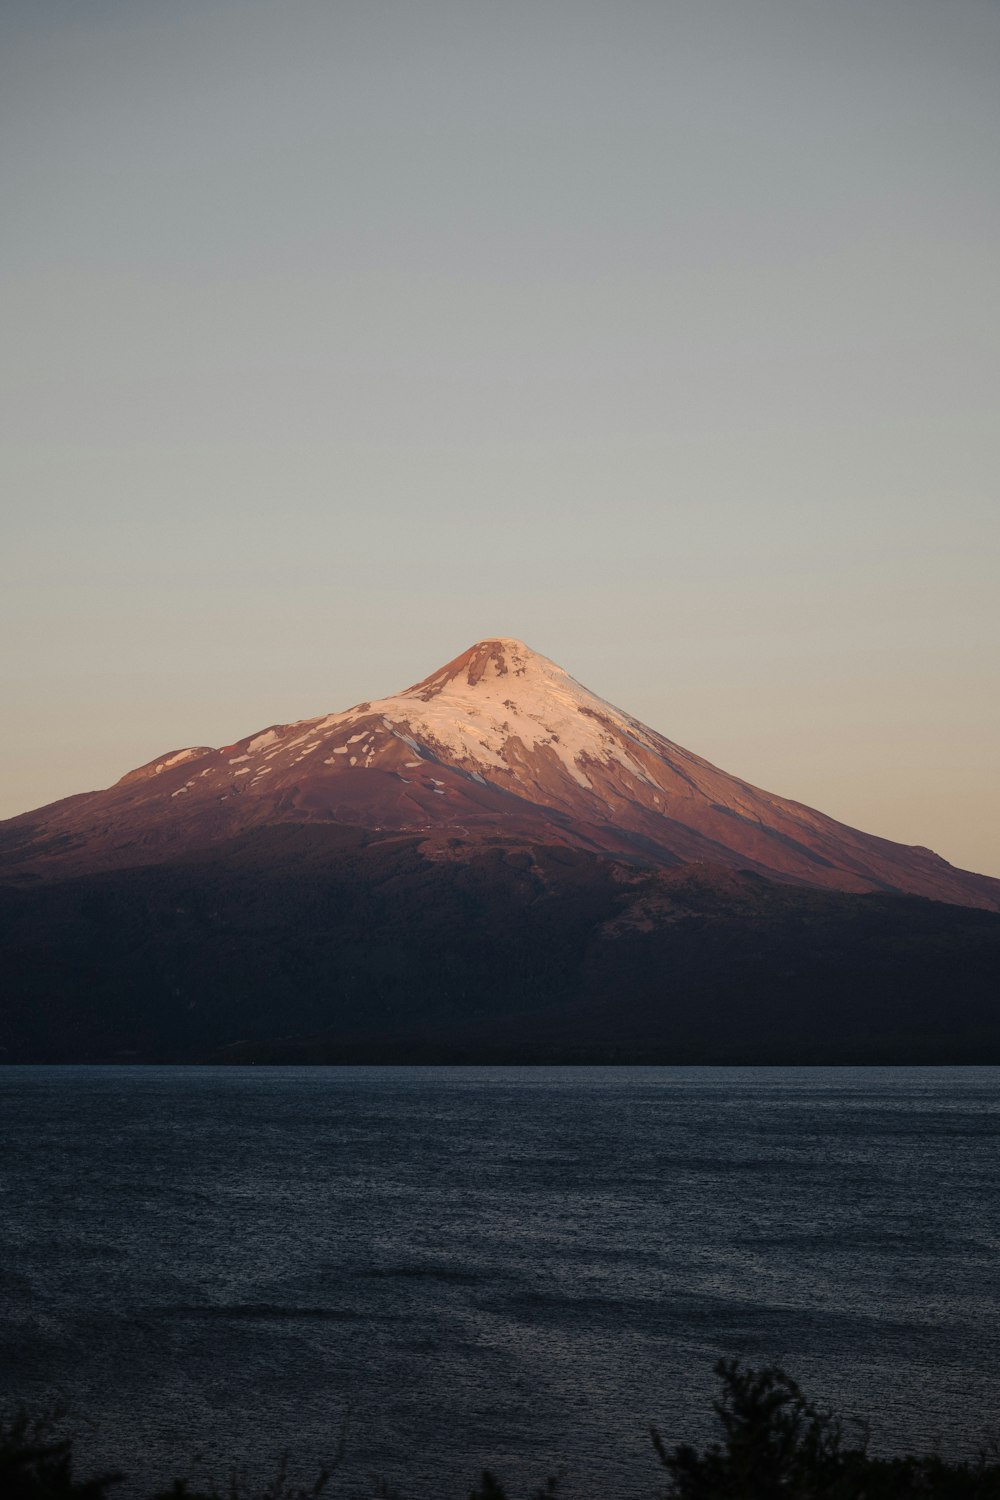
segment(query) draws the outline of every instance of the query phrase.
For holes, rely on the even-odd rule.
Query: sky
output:
[[[0,11],[0,414],[2,454],[0,817],[102,785],[173,747],[214,743],[400,690],[487,635],[522,638],[598,693],[729,772],[884,837],[933,847],[953,863],[1000,876],[1000,174],[1000,7],[992,0],[461,0],[288,0],[6,0]]]

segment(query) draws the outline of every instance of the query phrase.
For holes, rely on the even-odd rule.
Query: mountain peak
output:
[[[393,697],[368,706],[370,710],[464,768],[536,797],[539,789],[537,777],[544,761],[564,779],[588,790],[593,786],[582,761],[608,759],[610,726],[627,733],[633,722],[583,687],[556,664],[514,638],[487,638],[472,646],[425,679]]]
[[[523,677],[533,670],[554,665],[517,639],[495,637],[481,640],[439,669],[408,689],[401,696],[415,696],[427,701],[452,684],[462,682],[473,688],[484,680]]]

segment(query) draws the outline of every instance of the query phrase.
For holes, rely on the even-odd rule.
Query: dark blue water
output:
[[[646,1433],[654,1420],[668,1441],[708,1437],[714,1359],[781,1360],[809,1391],[846,1413],[871,1415],[875,1448],[969,1451],[997,1435],[1000,1069],[310,1069],[0,1068],[0,1377],[5,1398],[68,1402],[85,1463],[114,1464],[166,1481],[179,1468],[224,1479],[233,1460],[256,1472],[289,1447],[306,1473],[332,1448],[349,1411],[348,1457],[338,1493],[371,1493],[367,1478],[380,1474],[418,1500],[464,1494],[483,1463],[524,1487],[563,1466],[569,1492],[582,1497],[650,1495],[660,1481]]]

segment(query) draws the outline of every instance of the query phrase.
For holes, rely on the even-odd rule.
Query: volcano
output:
[[[956,869],[932,852],[873,837],[725,773],[591,693],[559,667],[515,640],[485,639],[402,693],[292,724],[273,724],[222,748],[178,748],[127,774],[112,788],[68,798],[0,826],[0,1060],[12,1062],[464,1062],[839,1063],[1000,1062],[1000,881]]]
[[[840,891],[906,893],[971,907],[1000,911],[1000,881],[954,868],[934,852],[862,833],[808,807],[761,790],[717,768],[587,690],[558,666],[515,639],[495,638],[479,642],[426,678],[394,696],[290,724],[273,724],[220,749],[201,746],[176,749],[129,773],[108,790],[78,795],[0,824],[0,879],[18,885],[155,863],[219,845],[246,831],[278,825],[330,824],[417,836],[429,857],[463,858],[486,845],[570,846],[640,867],[670,868],[695,864],[749,872],[782,882]]]

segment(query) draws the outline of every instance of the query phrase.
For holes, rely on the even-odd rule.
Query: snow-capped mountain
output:
[[[701,862],[753,871],[783,881],[850,891],[900,891],[1000,911],[1000,881],[955,869],[927,849],[904,846],[856,831],[800,804],[766,793],[716,768],[590,692],[561,668],[514,639],[498,638],[480,642],[419,683],[393,696],[292,724],[271,726],[221,749],[198,746],[173,751],[127,774],[109,790],[75,796],[0,826],[0,874],[16,880],[146,864],[215,843],[248,828],[279,823],[328,822],[424,835],[428,852],[454,858],[487,842],[570,844],[649,866]]]

